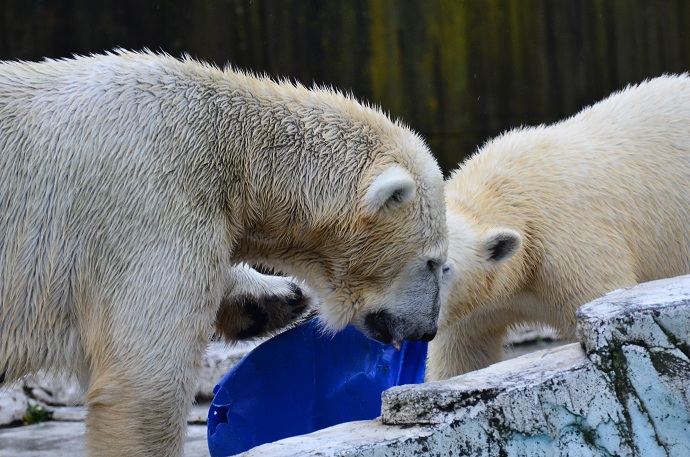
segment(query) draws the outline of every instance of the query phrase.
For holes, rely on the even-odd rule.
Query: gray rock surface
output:
[[[239,343],[230,347],[226,344],[214,342],[210,344],[203,360],[199,378],[196,397],[198,401],[209,401],[213,399],[213,389],[223,376],[249,352],[264,340],[257,340],[253,342]]]
[[[17,386],[13,386],[11,387],[0,391],[0,425],[5,425],[20,422],[28,407],[28,398],[21,387]]]
[[[318,432],[257,447],[241,455],[269,457],[286,455],[315,456],[411,456],[415,455],[502,456],[689,456],[690,449],[690,276],[643,284],[627,290],[616,291],[581,308],[578,314],[578,334],[581,342],[529,354],[445,381],[397,387],[383,393],[382,416],[375,420],[338,425]]]
[[[49,421],[32,425],[0,429],[0,457],[79,457],[84,455],[84,440],[85,426],[83,421],[73,422]],[[206,435],[206,426],[190,425],[188,429],[184,445],[184,456],[189,457],[209,457]]]
[[[47,405],[79,405],[83,403],[84,398],[84,394],[78,383],[75,379],[66,377],[45,375],[43,372],[35,375],[24,378],[20,383],[28,397]]]

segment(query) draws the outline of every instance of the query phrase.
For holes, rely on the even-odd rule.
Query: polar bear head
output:
[[[411,162],[386,162],[372,165],[362,176],[351,200],[351,207],[338,222],[332,216],[323,218],[332,222],[327,225],[319,224],[317,240],[321,246],[313,248],[319,254],[317,259],[312,258],[305,271],[308,283],[322,299],[320,317],[327,330],[335,331],[351,323],[370,337],[398,348],[403,340],[431,340],[436,334],[439,309],[444,290],[442,281],[446,262],[447,239],[443,200],[442,178],[437,166],[419,142],[419,156]]]
[[[327,91],[301,92],[293,97],[294,87],[282,90],[295,100],[277,113],[283,118],[276,120],[276,110],[263,124],[279,125],[267,137],[260,138],[252,150],[263,150],[261,158],[252,157],[246,168],[250,174],[246,180],[255,186],[244,200],[249,213],[243,237],[234,252],[241,260],[270,266],[303,281],[321,299],[320,318],[327,330],[335,331],[351,323],[372,338],[398,347],[403,340],[430,340],[436,333],[441,292],[440,288],[447,247],[443,177],[437,163],[420,137],[408,128],[390,120],[381,111],[360,105],[350,98]]]
[[[447,218],[449,234],[449,264],[450,272],[445,279],[447,289],[447,297],[441,310],[439,322],[443,328],[472,313],[483,310],[513,294],[521,286],[524,257],[524,248],[523,237],[518,231],[506,226],[484,224],[461,210],[449,198]]]
[[[437,199],[443,196],[435,186],[438,178],[431,173],[436,166],[427,162],[425,169],[412,171],[398,164],[372,168],[369,179],[362,180],[356,219],[352,220],[354,230],[342,239],[342,277],[335,280],[339,286],[323,293],[332,295],[334,301],[343,305],[335,307],[324,307],[322,311],[324,321],[330,328],[338,328],[348,323],[355,325],[370,337],[399,348],[402,340],[431,340],[436,333],[438,313],[441,300],[446,251],[445,223],[438,220],[438,211],[444,212]]]

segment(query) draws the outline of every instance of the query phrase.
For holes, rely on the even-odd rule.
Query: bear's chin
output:
[[[403,339],[411,341],[420,341],[429,342],[436,336],[436,330],[427,333],[410,335],[404,338],[397,337],[397,333],[396,329],[402,326],[401,320],[384,310],[368,313],[364,320],[364,324],[362,330],[365,335],[384,344],[389,344],[399,351],[401,349]]]

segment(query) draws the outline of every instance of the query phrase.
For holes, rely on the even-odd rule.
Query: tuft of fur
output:
[[[499,362],[507,328],[522,323],[543,323],[558,329],[566,338],[574,338],[576,311],[580,306],[612,290],[655,279],[690,273],[690,240],[688,226],[690,219],[690,78],[686,75],[664,76],[629,87],[555,125],[516,129],[488,142],[450,176],[446,184],[447,219],[449,228],[449,258],[455,270],[447,303],[442,307],[438,335],[429,347],[428,376],[430,380],[443,379]],[[493,260],[491,242],[503,238],[500,261]]]
[[[39,62],[7,62],[0,64],[0,371],[8,382],[40,369],[65,371],[77,375],[85,388],[88,408],[86,447],[91,455],[179,455],[200,360],[214,326],[226,338],[244,338],[271,331],[298,318],[304,301],[288,278],[267,278],[243,267],[240,263],[267,265],[302,281],[320,297],[319,311],[325,327],[333,331],[351,323],[386,342],[430,337],[436,332],[441,271],[447,248],[442,173],[420,136],[385,115],[331,89],[312,89],[166,55],[118,50],[109,54]],[[400,168],[409,179],[396,183],[386,179],[378,211],[367,198],[372,185],[391,168]],[[370,326],[367,316],[385,311],[389,319]],[[414,198],[386,201],[386,193]]]

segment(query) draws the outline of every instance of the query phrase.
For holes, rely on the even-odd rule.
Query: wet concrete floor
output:
[[[84,455],[84,440],[85,426],[83,420],[86,412],[84,407],[73,408],[64,417],[71,420],[56,420],[25,426],[0,428],[0,457],[78,457]],[[206,434],[207,430],[206,424],[201,424],[207,415],[209,405],[197,405],[193,409],[190,419],[196,423],[189,424],[184,450],[185,457],[209,457]]]

